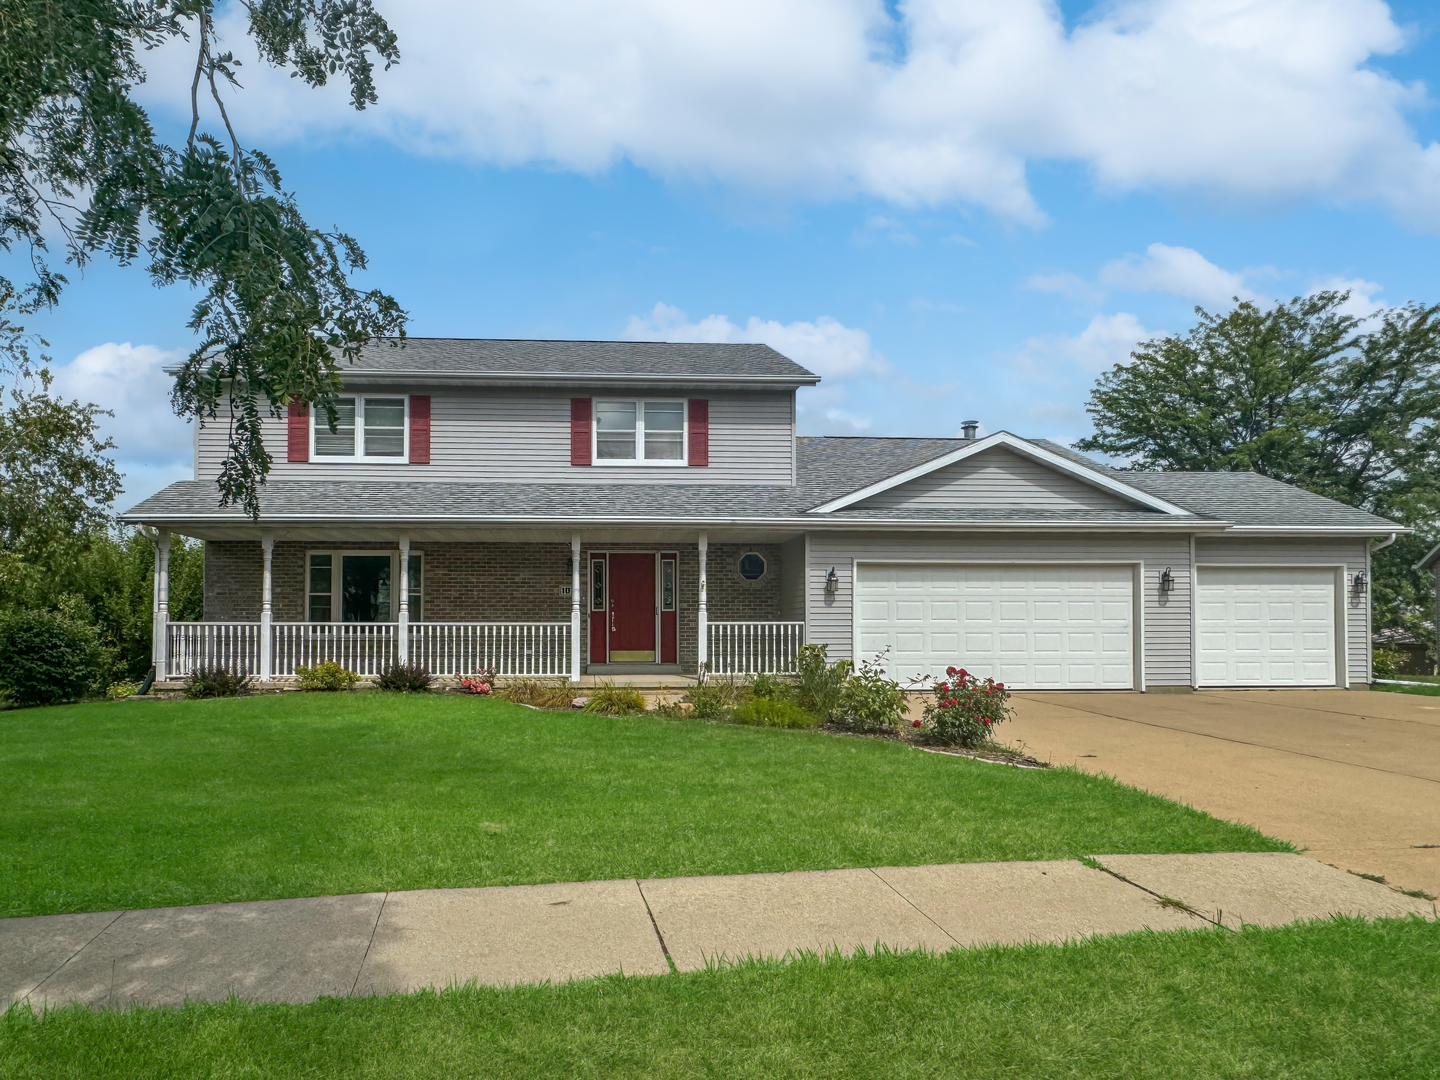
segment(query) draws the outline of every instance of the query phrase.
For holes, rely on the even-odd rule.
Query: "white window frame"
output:
[[[591,426],[591,455],[592,467],[673,467],[688,466],[689,434],[689,416],[688,399],[660,398],[612,398],[594,398]],[[636,459],[600,459],[598,451],[599,413],[598,406],[602,403],[623,403],[636,405]],[[681,437],[681,457],[677,459],[646,459],[642,456],[644,452],[644,418],[645,406],[650,403],[663,404],[680,404],[682,420]]]
[[[310,408],[311,421],[310,426],[309,462],[334,462],[339,463],[354,462],[404,464],[410,461],[410,394],[379,394],[343,393],[336,397],[352,397],[356,400],[355,453],[349,456],[331,455],[317,455],[315,446],[317,429],[320,425],[320,414],[323,410],[317,405]],[[400,399],[403,403],[403,418],[402,422],[403,448],[401,455],[377,455],[367,456],[363,453],[364,443],[364,402],[369,398],[389,400]]]
[[[304,565],[304,622],[310,623],[310,573],[312,556],[330,555],[332,562],[331,617],[329,623],[343,622],[343,558],[349,556],[389,556],[391,560],[391,608],[387,622],[397,622],[399,610],[400,552],[395,549],[341,549],[315,548],[306,550]],[[425,559],[423,550],[411,548],[410,557],[420,559],[420,587],[409,590],[420,593],[423,614],[424,601]],[[420,621],[413,610],[410,614],[412,622]]]

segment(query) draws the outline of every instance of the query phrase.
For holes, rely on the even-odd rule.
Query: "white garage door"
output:
[[[864,660],[889,647],[892,656],[887,668],[892,677],[903,680],[918,674],[938,676],[951,664],[1019,688],[1088,688],[1127,689],[1133,686],[1132,568],[1128,567],[897,565],[861,563],[857,569],[859,657]]]
[[[1201,686],[1336,685],[1335,598],[1335,574],[1326,568],[1204,567],[1198,568],[1198,669]]]

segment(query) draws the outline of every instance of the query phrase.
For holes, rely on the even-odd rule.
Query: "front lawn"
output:
[[[616,719],[564,712],[539,712],[498,700],[375,694],[294,694],[193,702],[108,702],[0,713],[0,915],[10,916],[418,888],[1080,856],[1093,853],[1287,850],[1255,831],[1071,768],[1031,771],[922,752],[894,742],[646,717]]]
[[[1424,696],[1440,696],[1440,684],[1416,685],[1394,685],[1379,683],[1373,683],[1371,689],[1377,691],[1412,694]],[[1425,679],[1427,677],[1416,677],[1406,676],[1405,678]],[[1427,684],[1432,680],[1426,679]]]
[[[1429,1080],[1440,1061],[1440,923],[1336,920],[1275,929],[1185,930],[1094,939],[1066,946],[993,947],[933,956],[913,954],[753,963],[685,975],[596,979],[556,987],[474,988],[378,998],[328,999],[302,1006],[226,1004],[94,1012],[77,1007],[37,1017],[19,1008],[0,1018],[0,1073],[16,1080],[109,1077],[477,1077],[647,1077],[996,1078],[1202,1080],[1279,1077],[1315,1080]]]

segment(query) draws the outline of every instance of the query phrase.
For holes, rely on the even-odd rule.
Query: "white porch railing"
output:
[[[469,674],[492,669],[505,676],[565,676],[569,675],[571,627],[569,623],[502,623],[422,622],[409,625],[409,657],[435,675]],[[272,624],[271,677],[293,677],[296,667],[333,661],[364,677],[375,677],[385,666],[399,658],[399,623],[307,623],[286,622]],[[168,624],[166,669],[170,678],[183,678],[197,667],[218,665],[254,676],[261,676],[261,622],[176,622]]]
[[[260,671],[261,624],[228,622],[172,622],[167,624],[167,666],[170,677],[187,676],[194,668],[222,666],[231,671],[254,675]]]
[[[335,662],[363,677],[374,677],[386,666],[398,658],[397,645],[398,623],[274,623],[273,677],[293,676],[297,666],[313,666],[320,663]]]
[[[708,671],[714,674],[766,674],[795,671],[796,656],[804,640],[804,622],[769,622],[709,622],[708,627]]]
[[[500,623],[422,622],[410,626],[410,659],[421,663],[431,672],[437,674],[470,674],[493,669],[503,676],[536,676],[561,677],[569,675],[571,627],[569,623]]]

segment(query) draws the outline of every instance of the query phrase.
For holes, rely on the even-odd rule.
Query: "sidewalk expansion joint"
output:
[[[349,996],[354,996],[359,979],[362,974],[376,935],[380,921],[390,894],[388,890],[382,899],[370,937],[355,976]]]
[[[678,968],[669,951],[665,940],[643,891],[640,880],[636,879],[635,884],[643,902],[663,955],[671,973],[678,974]]]
[[[64,961],[31,988],[25,995],[25,1001],[46,983],[110,928],[131,909],[127,909],[120,912],[109,922],[78,948]]]
[[[1220,929],[1230,929],[1217,919],[1213,919],[1183,902],[1156,892],[1136,882],[1092,859],[1085,864],[1098,870],[1155,898],[1160,906],[1178,910],[1182,910]]]
[[[871,867],[869,871],[888,888],[898,896],[907,904],[939,930],[958,947],[961,943],[932,917],[896,888],[878,872],[875,868]]]

